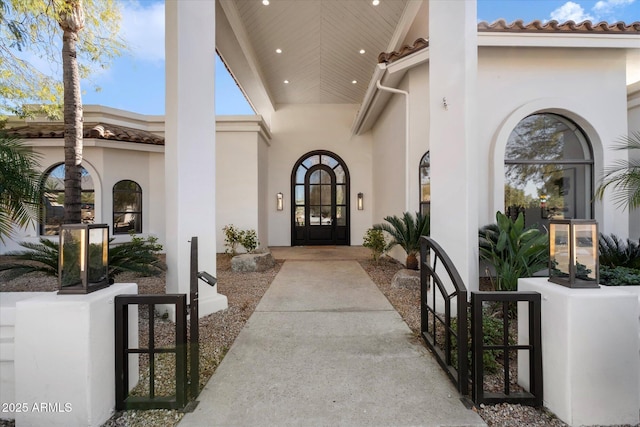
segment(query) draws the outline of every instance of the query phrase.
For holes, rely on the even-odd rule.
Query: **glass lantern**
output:
[[[549,263],[549,281],[572,288],[597,288],[599,279],[598,236],[597,222],[593,220],[561,219],[563,220],[551,220],[549,224],[549,248],[550,252]]]
[[[107,224],[67,224],[61,226],[60,233],[59,258],[59,294],[86,294],[109,286],[108,269],[108,261],[109,229]]]

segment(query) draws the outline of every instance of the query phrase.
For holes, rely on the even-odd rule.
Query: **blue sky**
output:
[[[83,98],[83,104],[98,104],[144,114],[164,114],[164,2],[156,0],[122,0],[122,32],[131,52],[117,59],[109,69],[93,77],[93,83],[102,89],[98,92],[94,91],[88,83],[84,85],[85,91]],[[553,19],[560,21],[573,20],[577,22],[588,20],[595,22],[605,21],[610,22],[623,21],[627,23],[640,21],[640,0],[478,0],[478,20],[492,22],[501,18],[509,22],[519,19],[529,22],[535,20],[547,21]],[[220,61],[216,59],[216,114],[253,114],[252,110]]]

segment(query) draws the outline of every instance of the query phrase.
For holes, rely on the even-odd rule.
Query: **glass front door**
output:
[[[349,245],[348,208],[348,172],[337,156],[327,152],[312,152],[299,160],[292,176],[293,211],[292,230],[292,245]]]

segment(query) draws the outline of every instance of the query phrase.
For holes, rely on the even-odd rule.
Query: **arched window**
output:
[[[40,235],[59,235],[59,227],[62,223],[64,218],[64,188],[65,166],[61,163],[51,167],[43,176],[44,195],[42,219],[40,225]],[[82,223],[93,223],[95,218],[95,197],[93,180],[90,174],[85,168],[81,167],[81,200],[82,204],[81,209]]]
[[[526,225],[548,226],[548,219],[574,218],[592,219],[593,171],[593,158],[590,144],[582,131],[572,122],[566,118],[555,114],[541,113],[529,116],[522,120],[511,133],[507,143],[505,154],[505,212],[512,217],[516,217],[519,212],[524,212]]]
[[[420,184],[420,214],[426,215],[430,213],[430,153],[427,151],[422,158],[420,162],[419,170]]]
[[[131,232],[138,233],[142,233],[142,189],[136,182],[129,180],[122,180],[115,184],[113,188],[113,234],[125,234]]]

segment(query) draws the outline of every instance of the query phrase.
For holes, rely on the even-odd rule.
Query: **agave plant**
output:
[[[125,272],[130,272],[145,276],[159,275],[167,266],[157,257],[157,253],[162,249],[162,245],[158,244],[156,236],[145,239],[133,235],[131,241],[109,247],[108,270],[109,281],[114,282],[116,276]],[[6,278],[11,279],[29,273],[39,272],[49,276],[58,276],[59,242],[41,238],[39,243],[21,242],[20,245],[27,249],[6,254],[15,258],[15,262],[0,265],[0,272],[6,271]]]
[[[530,277],[536,272],[548,266],[548,237],[535,227],[524,228],[524,217],[521,212],[515,221],[500,212],[496,212],[496,224],[486,225],[479,230],[479,246],[480,258],[485,260],[495,267],[497,278],[496,290],[517,290],[517,278]]]
[[[407,254],[405,264],[407,269],[417,270],[419,265],[417,255],[420,250],[420,236],[426,235],[430,235],[430,218],[428,214],[424,215],[418,212],[414,215],[408,212],[404,212],[402,217],[394,216],[388,216],[383,219],[388,223],[374,224],[373,230],[381,230],[386,232],[392,237],[387,247],[388,250],[397,245],[401,246]]]

